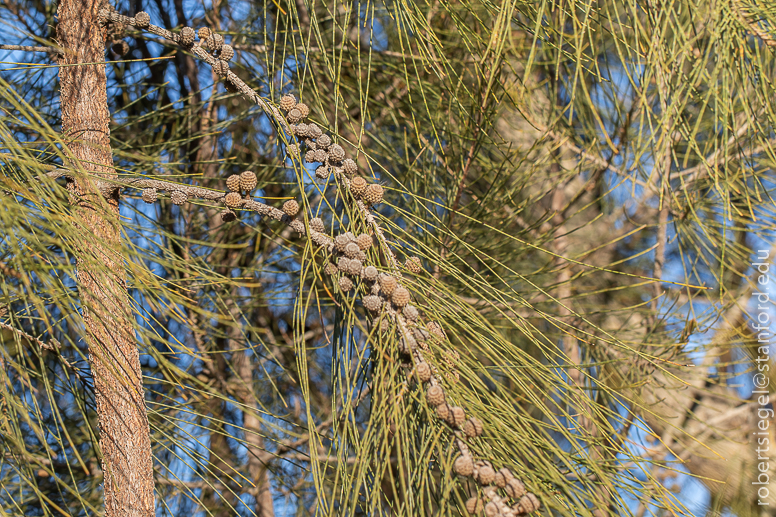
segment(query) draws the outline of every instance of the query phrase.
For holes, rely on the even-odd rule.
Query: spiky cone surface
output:
[[[336,264],[329,262],[328,262],[324,268],[324,272],[328,275],[333,275],[338,273],[338,268]]]
[[[464,409],[460,407],[456,406],[450,406],[450,412],[449,417],[444,420],[452,427],[457,428],[459,427],[464,423],[466,418]]]
[[[308,117],[310,113],[310,111],[309,106],[304,103],[297,103],[296,107],[300,112],[303,119]]]
[[[514,477],[507,480],[506,486],[504,488],[505,493],[510,497],[516,500],[525,494],[525,487],[523,483],[518,478]]]
[[[343,172],[347,175],[351,176],[355,175],[358,171],[357,165],[355,161],[349,158],[343,160]]]
[[[250,171],[243,171],[239,176],[239,187],[243,190],[249,192],[256,188],[257,184],[257,178],[254,172]]]
[[[287,201],[283,205],[282,210],[287,216],[291,217],[295,217],[299,211],[299,205],[297,201],[292,199]]]
[[[460,455],[455,461],[453,466],[454,470],[458,475],[466,477],[471,476],[473,472],[474,465],[473,461],[471,457],[467,455]]]
[[[503,489],[506,485],[507,480],[501,472],[497,472],[494,477],[493,484],[498,487]]]
[[[312,122],[308,124],[308,136],[311,138],[316,139],[322,136],[323,132],[321,128],[316,124]],[[317,147],[317,143],[315,143],[316,145],[316,149]]]
[[[438,322],[432,321],[427,324],[427,329],[428,327],[429,332],[440,339],[444,340],[446,336],[442,327]]]
[[[363,305],[365,309],[371,312],[378,312],[382,307],[382,299],[378,296],[373,295],[369,295],[364,297],[362,301]]]
[[[331,158],[335,161],[339,162],[345,159],[345,152],[343,148],[338,144],[333,144],[329,149],[329,154]]]
[[[518,514],[527,514],[540,510],[541,504],[538,498],[535,494],[529,492],[522,497],[521,497],[519,502],[516,508]]]
[[[497,504],[491,501],[486,504],[484,510],[486,516],[489,517],[496,517],[500,514],[498,506]]]
[[[142,197],[143,201],[150,204],[156,202],[158,197],[157,190],[153,188],[147,188],[142,191]]]
[[[374,266],[370,265],[362,268],[362,277],[367,281],[371,282],[376,280],[378,275],[378,269]]]
[[[350,278],[346,277],[342,276],[344,277],[340,277],[338,281],[339,285],[341,291],[346,292],[350,291],[354,286],[353,282]]]
[[[334,239],[334,246],[336,250],[340,253],[344,253],[348,244],[350,243],[350,239],[344,234],[339,234]]]
[[[241,195],[237,192],[228,192],[224,198],[224,203],[227,207],[232,208],[236,208],[242,206],[242,199]]]
[[[226,183],[227,187],[230,192],[239,192],[241,187],[241,179],[239,175],[234,174],[227,177]]]
[[[353,242],[348,242],[348,243],[345,247],[344,253],[350,258],[356,258],[356,255],[359,253],[360,249],[357,243]]]
[[[397,279],[387,274],[383,274],[379,276],[379,282],[382,293],[386,296],[391,296],[394,291],[398,285]]]
[[[229,66],[227,62],[220,59],[215,62],[213,69],[219,77],[224,78],[228,75],[229,71]]]
[[[322,180],[326,180],[329,176],[330,175],[330,171],[328,167],[324,165],[320,165],[322,166],[317,167],[315,173],[316,177]]]
[[[144,11],[139,11],[134,17],[135,22],[135,26],[139,28],[146,28],[150,26],[151,19],[149,14]]]
[[[214,53],[218,52],[221,48],[223,44],[223,37],[219,34],[213,33],[205,40],[206,47],[210,52]]]
[[[511,470],[505,467],[503,467],[498,471],[504,478],[507,482],[515,477],[511,471]]]
[[[228,209],[226,209],[220,212],[221,220],[225,223],[227,223],[235,220],[236,218],[236,214],[232,211]]]
[[[180,34],[180,42],[183,46],[190,47],[195,43],[196,35],[194,29],[190,27],[182,27]]]
[[[295,124],[303,120],[302,112],[297,107],[293,107],[295,108],[290,109],[287,116],[288,119],[291,123]]]
[[[350,189],[355,198],[359,198],[363,196],[366,191],[368,187],[367,181],[362,177],[359,176],[352,179],[350,183]]]
[[[327,158],[327,154],[325,150],[321,149],[316,149],[313,153],[313,157],[315,162],[319,162],[322,163],[326,162]]]
[[[349,258],[345,257],[340,257],[337,262],[337,266],[340,272],[346,273],[349,271],[350,265],[351,260]]]
[[[486,465],[479,468],[478,471],[477,480],[481,485],[486,486],[491,484],[494,480],[496,474],[495,470],[491,467]]]
[[[362,262],[357,259],[351,259],[348,266],[347,273],[355,277],[360,276],[362,269]]]
[[[409,321],[414,323],[418,321],[419,317],[419,313],[416,307],[412,305],[406,305],[402,311],[403,316]]]
[[[450,417],[450,413],[451,407],[447,404],[441,404],[436,407],[436,414],[439,419],[446,422]]]
[[[235,54],[233,47],[226,44],[221,47],[220,55],[219,53],[219,58],[227,62],[232,60]]]
[[[187,201],[188,197],[184,192],[180,191],[173,191],[171,194],[171,200],[173,204],[178,206],[183,205]]]
[[[482,499],[476,497],[472,497],[466,501],[465,506],[467,512],[471,515],[477,515],[483,511],[484,505]]]
[[[316,143],[318,147],[325,150],[329,148],[330,145],[331,147],[332,142],[331,138],[327,135],[323,134],[316,139]]]
[[[437,407],[445,403],[445,396],[444,391],[441,386],[430,386],[427,391],[426,398],[429,405],[433,407]]]
[[[369,249],[372,245],[373,241],[372,237],[368,234],[362,233],[356,238],[356,242],[359,247],[359,249],[365,251]]]
[[[410,272],[414,274],[419,274],[422,270],[422,266],[421,261],[419,257],[414,256],[407,258],[405,264],[405,268]]]
[[[320,232],[324,232],[325,230],[325,226],[323,221],[321,218],[315,217],[310,220],[310,228],[315,231]]]
[[[383,187],[377,184],[369,184],[363,194],[363,198],[365,202],[371,205],[377,204],[381,202],[383,198]]]
[[[409,303],[410,299],[410,294],[408,290],[402,286],[398,286],[391,295],[391,299],[394,305],[399,308],[403,307]]]
[[[424,383],[429,381],[431,379],[432,373],[430,366],[427,362],[418,362],[415,367],[415,371],[419,381]]]
[[[212,33],[210,29],[207,27],[201,27],[198,31],[198,36],[200,40],[204,42],[208,38],[209,38]]]
[[[475,417],[471,417],[465,422],[463,430],[467,437],[472,438],[478,437],[482,435],[483,429],[483,425],[481,421]]]
[[[281,97],[279,104],[279,108],[283,111],[288,112],[296,106],[297,102],[295,96],[291,94],[286,94]]]
[[[292,130],[293,134],[300,138],[304,138],[308,136],[308,125],[304,123],[300,123],[292,126]]]
[[[298,159],[300,156],[300,150],[298,145],[294,143],[295,144],[290,144],[286,147],[286,151],[287,153],[290,157]]]

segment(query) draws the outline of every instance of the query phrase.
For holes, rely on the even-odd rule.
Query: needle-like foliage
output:
[[[776,10],[755,2],[621,1],[290,2],[137,0],[103,7],[111,144],[117,181],[107,182],[74,166],[59,124],[55,4],[3,2],[3,41],[49,48],[0,50],[0,271],[3,275],[0,362],[0,515],[103,515],[96,397],[75,259],[97,239],[75,224],[69,183],[89,175],[98,187],[94,197],[120,186],[120,218],[104,217],[121,231],[120,255],[141,362],[151,438],[157,515],[504,515],[688,515],[726,510],[741,516],[760,514],[759,500],[776,507],[776,495],[751,489],[759,472],[755,445],[747,441],[763,417],[748,373],[772,362],[760,326],[771,318],[766,274],[773,254]]]

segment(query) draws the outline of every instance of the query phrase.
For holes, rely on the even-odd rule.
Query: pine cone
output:
[[[227,207],[232,208],[236,208],[241,206],[243,201],[241,195],[237,192],[229,192],[224,198],[224,203]]]
[[[295,124],[299,122],[304,119],[303,118],[302,114],[298,107],[293,107],[288,113],[287,117],[289,121],[290,122],[294,124]]]
[[[286,94],[281,97],[279,105],[281,110],[288,112],[296,105],[296,100],[294,96],[290,94]]]
[[[233,47],[229,45],[223,45],[219,55],[220,59],[227,62],[231,60],[235,55]]]
[[[390,296],[398,286],[397,280],[393,277],[389,275],[384,274],[379,276],[379,283],[381,288],[381,292],[386,296]]]
[[[297,201],[292,199],[287,201],[283,205],[282,210],[287,216],[292,217],[296,216],[299,210],[299,205]]]
[[[368,186],[366,180],[362,177],[359,176],[352,179],[350,183],[350,189],[354,197],[358,198],[362,196],[366,191]]]
[[[419,317],[419,313],[416,307],[412,305],[406,305],[403,309],[402,314],[408,321],[412,322],[416,322]]]
[[[241,181],[239,175],[234,174],[229,176],[226,181],[227,187],[230,192],[239,192],[241,185]]]
[[[370,265],[363,268],[362,273],[363,278],[368,281],[375,281],[378,275],[378,271],[376,267]]]
[[[190,27],[182,27],[180,34],[180,40],[181,45],[188,47],[192,46],[194,44],[196,36],[194,29]]]
[[[406,259],[405,266],[407,270],[414,274],[419,274],[422,270],[421,261],[419,257],[413,256]]]
[[[361,250],[367,250],[372,246],[373,240],[371,236],[367,234],[361,234],[357,237],[356,241],[358,245]]]
[[[439,386],[430,386],[427,391],[427,400],[430,406],[435,407],[442,405],[445,401],[445,397],[444,390]]]
[[[356,162],[349,158],[343,161],[343,169],[345,174],[352,176],[358,172],[358,168]]]
[[[329,149],[329,155],[331,159],[338,162],[344,160],[345,156],[345,152],[343,148],[337,144],[333,144]]]
[[[383,189],[381,185],[375,184],[370,184],[366,189],[363,195],[365,202],[371,205],[377,204],[381,202],[383,198]]]
[[[432,374],[431,369],[428,363],[424,362],[421,362],[416,365],[415,370],[419,380],[422,382],[428,382],[431,378]]]
[[[142,197],[143,201],[150,204],[156,202],[158,196],[156,188],[147,188],[142,191]]]
[[[466,455],[461,455],[455,460],[454,465],[454,471],[459,475],[468,477],[472,475],[473,471],[473,462],[471,457]]]
[[[243,190],[249,192],[256,188],[257,184],[257,178],[254,172],[250,171],[243,171],[239,176],[239,187]]]
[[[381,309],[382,305],[382,299],[378,296],[373,295],[369,295],[364,297],[362,301],[364,308],[371,312],[377,312]]]
[[[134,19],[136,27],[141,28],[146,28],[150,26],[151,19],[149,14],[144,11],[140,11],[135,15]]]
[[[321,129],[317,124],[313,123],[309,123],[308,126],[308,136],[311,138],[316,139],[322,136],[322,134],[323,134]],[[317,142],[316,145],[317,147]]]
[[[173,191],[171,194],[171,200],[173,204],[178,206],[182,205],[186,202],[188,198],[187,194],[181,191]]]
[[[475,417],[471,417],[464,425],[464,432],[468,438],[480,437],[483,431],[483,426],[481,421]]]
[[[353,289],[354,285],[351,279],[347,277],[344,276],[339,278],[339,286],[341,291],[346,292],[351,291],[349,290]]]
[[[349,258],[356,258],[356,256],[360,250],[360,249],[357,243],[353,242],[349,242],[346,246],[344,252]]]
[[[402,286],[398,286],[393,292],[391,296],[391,300],[395,306],[400,308],[405,306],[410,300],[410,294],[408,290]]]

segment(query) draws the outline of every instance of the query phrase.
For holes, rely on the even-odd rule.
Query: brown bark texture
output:
[[[97,175],[106,179],[117,177],[112,167],[104,58],[106,32],[97,21],[101,0],[59,0],[57,37],[65,53],[60,62],[62,130],[70,155],[69,167],[86,172],[69,186],[74,207],[74,221],[85,238],[78,245],[78,280],[98,413],[104,482],[105,515],[109,517],[154,516],[154,487],[149,426],[144,399],[139,355],[132,326],[130,303],[124,280],[120,237],[118,195],[98,188]]]

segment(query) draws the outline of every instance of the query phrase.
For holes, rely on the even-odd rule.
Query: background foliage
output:
[[[773,8],[745,1],[591,2],[287,2],[139,0],[115,6],[128,16],[145,9],[161,27],[211,26],[238,50],[233,70],[267,99],[292,91],[312,108],[311,118],[334,135],[365,174],[387,188],[377,213],[398,258],[421,256],[425,271],[404,277],[424,315],[446,329],[431,351],[451,397],[485,422],[485,436],[471,445],[481,457],[515,469],[542,501],[544,514],[762,514],[749,481],[757,474],[749,436],[756,424],[750,372],[758,355],[748,303],[756,286],[751,261],[770,257],[773,240],[774,70]],[[121,204],[123,248],[147,393],[160,515],[460,514],[473,486],[455,479],[450,467],[454,455],[449,435],[434,417],[398,354],[395,340],[376,332],[360,305],[361,294],[341,293],[323,270],[325,258],[316,246],[281,224],[247,212],[228,224],[204,201],[174,207],[166,197],[151,206],[127,188]],[[40,175],[62,161],[55,62],[50,53],[3,52],[0,127],[4,191],[0,213],[3,316],[0,508],[10,515],[89,515],[102,513],[96,420],[72,256],[85,238],[73,225],[62,185]],[[223,190],[226,175],[253,169],[259,178],[258,198],[274,205],[295,197],[308,217],[321,216],[331,235],[366,228],[333,178],[324,183],[284,153],[288,140],[262,110],[223,88],[209,68],[181,49],[129,28],[129,55],[106,52],[112,143],[116,171]],[[3,41],[27,45],[54,45],[55,3],[6,1],[0,5]]]

